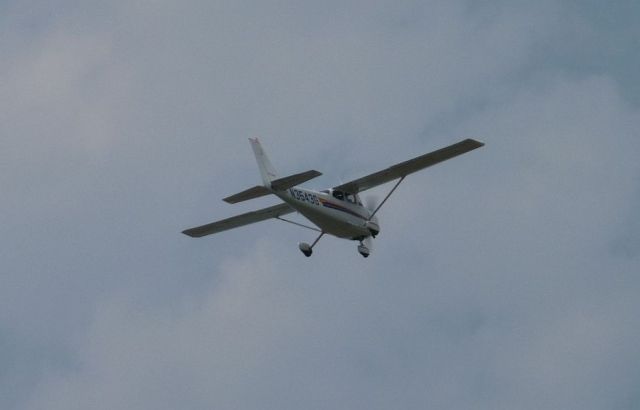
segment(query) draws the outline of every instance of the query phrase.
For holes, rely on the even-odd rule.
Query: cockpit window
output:
[[[352,194],[348,194],[348,192],[345,196],[347,201],[352,203],[356,203],[355,196]]]
[[[341,191],[333,191],[333,193],[332,193],[334,197],[340,200],[344,200],[344,193]]]

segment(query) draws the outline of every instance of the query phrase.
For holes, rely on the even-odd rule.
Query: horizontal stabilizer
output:
[[[271,181],[271,188],[277,191],[282,191],[298,185],[302,183],[322,175],[319,171],[314,170],[311,170],[300,173],[281,178]]]
[[[189,229],[182,232],[186,235],[197,238],[231,229],[238,227],[265,220],[278,217],[284,215],[295,212],[295,210],[285,203],[239,215],[205,225]]]
[[[267,195],[272,192],[263,186],[255,186],[236,194],[229,196],[222,200],[228,203],[233,204]]]

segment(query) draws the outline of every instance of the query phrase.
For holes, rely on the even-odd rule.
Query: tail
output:
[[[271,182],[277,178],[277,173],[263,149],[258,139],[259,138],[249,138],[260,171],[264,185],[264,186],[269,187],[271,186]]]

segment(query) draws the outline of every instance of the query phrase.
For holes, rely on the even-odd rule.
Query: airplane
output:
[[[283,203],[185,230],[181,232],[191,237],[197,238],[273,218],[319,232],[317,238],[310,244],[303,242],[299,243],[299,249],[307,257],[311,256],[315,246],[325,234],[359,242],[358,251],[365,258],[369,256],[371,251],[371,240],[381,232],[377,214],[380,209],[407,176],[428,167],[481,147],[485,144],[470,138],[440,149],[391,166],[363,177],[339,185],[332,188],[319,191],[303,188],[298,185],[322,175],[319,171],[311,170],[283,177],[279,177],[257,138],[249,138],[261,175],[263,183],[222,199],[228,203],[233,204],[268,195],[276,195]],[[394,180],[398,180],[379,204],[371,203],[363,205],[359,193]],[[300,213],[316,226],[309,226],[282,217],[295,212]]]

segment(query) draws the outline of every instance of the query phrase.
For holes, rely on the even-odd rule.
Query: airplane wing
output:
[[[467,139],[460,142],[438,150],[397,164],[382,170],[337,186],[333,189],[344,191],[350,193],[357,193],[408,175],[428,167],[483,146],[484,143],[471,139]]]
[[[205,225],[188,229],[182,232],[186,235],[193,237],[200,237],[216,233],[261,221],[277,217],[295,212],[295,210],[285,203],[246,213],[222,220]]]

